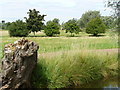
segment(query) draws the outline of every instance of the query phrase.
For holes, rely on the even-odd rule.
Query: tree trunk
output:
[[[99,34],[95,33],[94,32],[93,36],[97,36]]]
[[[37,51],[39,47],[38,45],[31,41],[25,40],[24,38],[22,39],[17,41],[12,44],[5,45],[4,52],[4,56],[2,60],[2,87],[1,86],[0,90],[7,90],[9,87],[9,90],[24,88],[31,88],[31,77],[33,70],[35,67],[37,63]]]
[[[34,36],[35,38],[35,32],[33,32]]]

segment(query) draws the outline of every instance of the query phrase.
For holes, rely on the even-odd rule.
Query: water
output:
[[[112,89],[116,90],[120,90],[120,86],[118,86],[119,81],[118,83],[118,77],[111,77],[113,78],[109,78],[97,81],[94,81],[90,83],[81,85],[81,86],[76,87],[79,88],[101,88],[101,90],[107,90],[105,89],[110,90],[114,90]]]

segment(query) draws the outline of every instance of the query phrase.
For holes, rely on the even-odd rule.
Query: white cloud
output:
[[[76,5],[78,0],[1,0],[0,3],[3,4],[1,3],[5,4],[3,3],[14,2],[27,2],[33,4],[38,4],[42,2],[43,3],[56,3],[61,5],[65,7],[72,7]]]
[[[105,0],[86,0],[86,1],[98,3],[105,2]]]

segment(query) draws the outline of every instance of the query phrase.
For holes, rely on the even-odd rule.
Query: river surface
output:
[[[81,85],[75,88],[101,88],[101,90],[107,90],[105,89],[110,90],[114,90],[112,89],[116,90],[120,90],[120,86],[117,84],[120,83],[118,80],[118,77],[112,77],[110,78],[109,78],[97,81],[94,81],[90,83]]]

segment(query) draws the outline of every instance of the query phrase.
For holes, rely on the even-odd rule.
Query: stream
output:
[[[114,90],[112,89],[116,90],[120,90],[120,86],[118,86],[118,77],[111,77],[113,78],[109,78],[97,81],[94,81],[90,83],[81,85],[82,86],[75,87],[78,88],[101,88],[101,90],[107,90],[105,89],[110,90]]]

